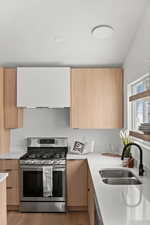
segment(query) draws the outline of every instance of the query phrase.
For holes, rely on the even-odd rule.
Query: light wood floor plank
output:
[[[88,214],[87,212],[71,212],[64,214],[66,213],[25,213],[13,212],[9,212],[8,215],[8,225],[89,225],[89,221]]]

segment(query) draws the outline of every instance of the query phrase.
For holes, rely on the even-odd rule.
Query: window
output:
[[[140,98],[140,97],[133,101],[129,102],[128,121],[129,122],[128,125],[130,130],[137,131],[139,130],[139,125],[140,127],[141,123],[150,123],[150,96],[149,96],[145,98]],[[130,84],[129,85],[128,89],[129,93],[128,92],[128,97],[138,95],[136,94],[142,93],[148,90],[150,90],[150,77],[148,73],[141,78],[134,82]]]
[[[131,102],[132,106],[133,109],[132,110],[132,125],[131,129],[137,131],[139,127],[141,124],[142,123],[150,123],[150,99],[145,99],[147,100],[140,100],[134,101],[132,104]]]
[[[130,83],[131,89],[131,95],[135,95],[139,93],[143,92],[150,89],[150,79],[149,74],[148,74],[144,76],[140,79],[136,81],[131,84]]]

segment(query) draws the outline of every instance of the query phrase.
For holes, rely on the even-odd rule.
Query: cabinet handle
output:
[[[8,172],[11,172],[11,169],[7,169],[4,171]]]
[[[7,189],[13,189],[13,187],[7,187]]]

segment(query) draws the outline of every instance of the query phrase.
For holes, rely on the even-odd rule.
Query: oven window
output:
[[[33,171],[29,170],[31,171],[23,171],[23,196],[26,197],[43,197],[43,171]],[[51,197],[63,197],[63,190],[64,188],[63,183],[64,172],[62,171],[53,171],[53,196]]]
[[[42,171],[23,171],[23,193],[24,197],[42,197],[43,195],[43,180]]]
[[[53,174],[53,197],[63,197],[63,172],[61,171],[54,171]]]

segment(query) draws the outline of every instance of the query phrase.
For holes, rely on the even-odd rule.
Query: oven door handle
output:
[[[42,171],[43,170],[43,166],[36,167],[32,166],[21,166],[21,169],[24,171]],[[65,171],[66,168],[64,167],[55,167],[54,165],[53,170],[54,171],[63,171],[61,172]]]
[[[32,167],[34,166],[30,167],[32,166],[21,166],[21,168],[20,166],[21,170],[26,171],[42,171],[43,168],[41,166],[37,167]]]

